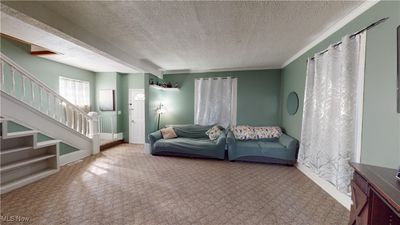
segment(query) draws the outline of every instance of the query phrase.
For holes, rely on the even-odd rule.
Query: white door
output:
[[[144,144],[145,140],[145,109],[144,105],[145,100],[144,89],[129,89],[129,141],[130,143],[139,144]]]

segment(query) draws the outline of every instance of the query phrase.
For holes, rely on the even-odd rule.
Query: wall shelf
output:
[[[175,90],[175,91],[179,90],[179,88],[173,87],[169,88],[171,87],[163,87],[158,85],[150,84],[150,86],[156,89],[163,90],[172,90],[170,91]]]

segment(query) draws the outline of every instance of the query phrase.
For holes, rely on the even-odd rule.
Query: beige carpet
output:
[[[119,225],[136,224],[140,225],[157,224],[185,225],[190,224],[236,225],[243,224],[279,224],[286,225],[297,224],[334,225],[347,224],[349,212],[299,171],[293,167],[212,160],[153,156],[144,154],[142,146],[125,144],[102,152],[98,156],[86,158],[83,162],[63,167],[59,173],[1,196],[1,213],[2,217],[19,216],[30,217],[30,222],[20,224],[40,224],[47,225],[70,224],[111,224]],[[12,224],[2,221],[1,224]]]

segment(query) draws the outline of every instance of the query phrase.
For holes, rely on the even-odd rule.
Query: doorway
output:
[[[138,144],[144,144],[145,140],[145,99],[144,89],[129,89],[129,103],[128,101],[129,107],[129,143]]]

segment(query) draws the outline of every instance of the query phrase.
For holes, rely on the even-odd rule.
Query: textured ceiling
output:
[[[362,1],[314,1],[278,2],[274,1],[262,2],[155,2],[96,2],[92,1],[70,2],[50,2],[39,2],[44,7],[60,17],[78,26],[92,35],[108,42],[113,49],[128,56],[134,57],[156,69],[167,70],[198,70],[246,68],[280,68],[283,63],[308,44],[329,27],[362,3]]]

